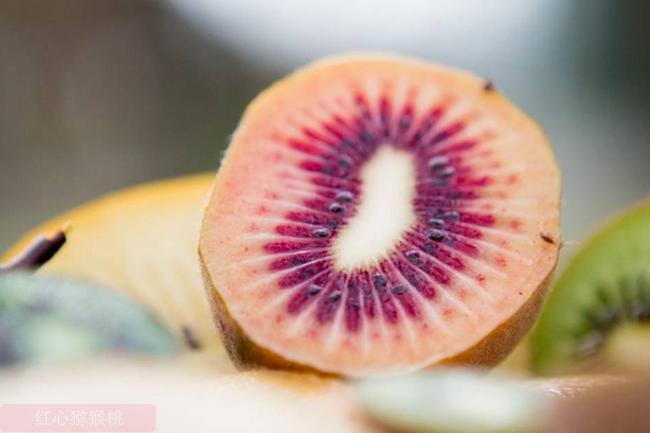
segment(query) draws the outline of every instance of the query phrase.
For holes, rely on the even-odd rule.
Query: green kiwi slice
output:
[[[545,374],[572,371],[601,352],[609,336],[618,328],[632,324],[650,327],[650,200],[635,207],[617,218],[589,240],[568,265],[549,296],[543,311],[532,333],[532,367],[537,372]]]
[[[101,353],[121,354],[135,353],[159,356],[173,354],[177,349],[173,336],[148,311],[124,296],[73,280],[47,277],[12,272],[0,276],[0,367],[22,362],[35,362],[78,358]]]

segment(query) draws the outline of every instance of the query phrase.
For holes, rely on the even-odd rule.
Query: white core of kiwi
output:
[[[382,145],[363,166],[360,173],[361,185],[360,201],[356,213],[333,241],[334,264],[337,269],[347,271],[366,268],[375,264],[390,253],[405,233],[417,221],[413,206],[413,202],[416,192],[416,172],[412,155],[388,145]]]

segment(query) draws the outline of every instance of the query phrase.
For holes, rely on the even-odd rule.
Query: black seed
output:
[[[391,290],[391,292],[395,295],[400,295],[406,293],[408,289],[406,285],[395,285]]]
[[[437,249],[438,248],[436,244],[431,242],[426,242],[422,247],[422,249],[426,252],[430,254],[433,254]]]
[[[342,202],[350,202],[352,201],[354,197],[352,193],[348,191],[340,191],[340,192],[336,194],[336,200]]]
[[[411,124],[411,117],[407,115],[403,115],[405,116],[402,116],[399,122],[399,128],[402,129],[407,129]]]
[[[459,220],[460,218],[460,216],[458,212],[456,211],[448,211],[443,214],[443,217],[445,220],[454,222]]]
[[[350,148],[354,145],[353,144],[350,140],[346,139],[344,139],[341,141],[341,145],[344,147]]]
[[[443,155],[439,155],[437,156],[431,157],[427,163],[427,165],[430,169],[437,170],[442,168],[448,165],[449,163],[449,159],[447,156]]]
[[[337,170],[336,169],[335,167],[331,166],[325,166],[322,170],[323,173],[326,174],[331,175],[335,175]]]
[[[442,219],[433,217],[435,218],[429,218],[427,222],[428,224],[429,225],[433,227],[440,228],[444,227],[445,223],[446,222]]]
[[[306,292],[307,295],[309,296],[313,296],[319,293],[322,289],[322,287],[318,285],[314,284],[311,284],[308,288]]]
[[[364,144],[368,144],[372,143],[374,139],[373,137],[368,131],[364,130],[361,134],[361,139]]]
[[[384,287],[386,287],[387,283],[387,280],[384,274],[380,273],[374,273],[372,277],[374,286],[379,288]]]
[[[337,301],[341,298],[342,294],[342,292],[338,290],[334,290],[336,291],[331,292],[327,299],[328,299],[329,302],[333,303]]]
[[[309,266],[302,268],[299,272],[300,278],[303,280],[309,278],[313,276],[317,273],[318,270],[313,267]]]
[[[313,230],[312,234],[317,237],[322,238],[328,238],[331,234],[331,230],[325,227],[321,227]]]
[[[340,213],[344,211],[344,206],[337,202],[334,202],[330,204],[329,209],[331,212],[336,213]]]
[[[326,222],[326,225],[333,230],[337,228],[339,225],[340,224],[336,221],[334,220]]]
[[[416,265],[420,263],[420,259],[421,257],[419,251],[415,250],[413,250],[406,252],[405,255],[408,261],[413,264],[417,264]]]
[[[484,82],[483,89],[486,91],[493,91],[495,90],[495,86],[493,82],[491,80],[487,80]]]
[[[201,345],[190,327],[184,326],[181,328],[184,341],[189,348],[193,350],[197,350],[201,348]]]
[[[447,166],[447,167],[440,169],[435,175],[441,178],[447,178],[452,176],[455,174],[456,170],[453,166]]]
[[[551,244],[555,244],[555,242],[553,238],[549,235],[545,233],[540,233],[540,237],[546,242]]]
[[[338,162],[339,166],[340,166],[345,169],[349,169],[351,166],[351,162],[348,160],[344,158],[340,158]]]
[[[437,229],[432,229],[427,232],[427,237],[432,240],[439,242],[445,240],[446,236],[445,232],[442,231]]]

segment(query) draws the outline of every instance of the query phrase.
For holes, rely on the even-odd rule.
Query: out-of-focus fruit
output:
[[[348,387],[340,382],[306,374],[260,371],[223,375],[221,370],[203,356],[195,353],[188,353],[166,362],[120,360],[66,365],[46,366],[25,370],[0,372],[0,401],[15,403],[77,403],[85,402],[133,404],[145,403],[154,405],[156,410],[156,432],[292,433],[380,433],[379,429],[367,425],[358,410]]]
[[[506,358],[495,367],[496,371],[508,374],[513,374],[526,375],[530,373],[530,349],[528,341],[528,338],[523,338],[520,342]]]
[[[212,176],[201,174],[146,184],[113,193],[56,217],[29,232],[5,254],[4,260],[8,260],[20,252],[38,235],[54,232],[67,224],[71,227],[66,245],[42,268],[41,273],[72,276],[87,282],[125,293],[144,304],[165,323],[181,341],[186,341],[188,347],[213,349],[215,356],[228,363],[208,307],[196,255],[202,209],[212,181]]]
[[[66,241],[66,235],[64,230],[60,230],[49,236],[43,234],[39,235],[28,245],[20,252],[13,257],[10,261],[0,264],[0,274],[8,272],[18,271],[33,270],[37,269],[49,260],[56,254]]]
[[[604,368],[615,371],[642,374],[650,374],[650,324],[624,324],[612,330],[604,343],[602,353],[600,358]]]
[[[532,365],[536,371],[549,374],[575,370],[597,358],[612,331],[621,325],[632,323],[650,327],[650,202],[646,202],[623,214],[593,237],[571,261],[553,289],[532,335]]]
[[[549,397],[524,385],[523,381],[466,370],[455,370],[441,369],[434,372],[384,379],[375,379],[361,382],[357,388],[357,393],[367,414],[379,423],[401,432],[418,433],[514,433],[538,431],[548,413],[549,405]]]
[[[527,379],[524,384],[532,389],[543,393],[552,397],[561,404],[564,399],[572,399],[583,395],[595,389],[605,388],[626,383],[633,379],[626,375],[614,374],[583,374],[579,375],[545,378]]]
[[[107,291],[82,283],[67,279],[39,277],[15,272],[0,276],[0,366],[20,362],[34,362],[75,358],[101,353],[135,353],[161,356],[175,353],[178,348],[172,335],[148,312],[125,296]]]
[[[95,360],[91,362],[37,366],[29,368],[0,370],[0,401],[15,403],[63,403],[92,402],[147,403],[156,406],[156,432],[208,432],[221,431],[231,433],[386,433],[385,429],[367,419],[355,394],[355,389],[344,382],[308,374],[261,370],[224,375],[219,366],[200,353],[188,352],[178,357],[162,360]],[[563,404],[568,394],[564,390],[564,382],[571,382],[570,389],[587,389],[581,383],[587,380],[591,388],[600,387],[601,379],[577,377],[521,382]],[[408,394],[409,401],[416,396]]]
[[[552,151],[541,129],[484,81],[463,72],[400,58],[366,55],[325,60],[298,72],[262,93],[246,110],[223,161],[205,213],[200,242],[200,253],[206,282],[227,348],[237,363],[311,369],[352,376],[403,372],[438,363],[496,364],[512,349],[534,320],[558,256],[560,177]]]
[[[557,400],[554,405],[553,416],[549,417],[548,423],[541,433],[611,433],[615,432],[628,433],[648,433],[650,424],[650,411],[648,411],[648,401],[650,401],[650,381],[647,377],[639,376],[632,380],[620,381],[604,386],[590,388],[576,398]]]

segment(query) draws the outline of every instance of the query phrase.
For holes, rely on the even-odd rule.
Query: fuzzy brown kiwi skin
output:
[[[471,347],[456,355],[436,362],[432,367],[436,365],[448,365],[473,366],[483,368],[494,367],[509,354],[532,326],[542,306],[556,268],[558,254],[551,270],[547,276],[516,313]],[[313,373],[330,377],[342,377],[339,373],[318,370],[306,365],[287,360],[275,353],[261,347],[251,340],[228,312],[227,306],[219,294],[211,279],[202,254],[199,249],[199,260],[207,294],[215,323],[221,335],[223,342],[232,361],[238,369],[250,369],[258,367]]]
[[[524,304],[520,307],[518,311],[477,343],[463,352],[452,357],[442,360],[437,364],[469,365],[467,366],[490,367],[495,366],[507,357],[531,328],[535,321],[542,307],[555,273],[557,262],[557,257],[553,267],[547,276]]]
[[[259,367],[265,367],[273,369],[314,373],[319,375],[335,377],[337,374],[317,370],[306,365],[289,361],[274,353],[255,344],[245,333],[229,313],[227,306],[219,294],[210,277],[202,254],[199,249],[199,258],[203,280],[215,324],[221,336],[224,345],[235,367],[241,370],[247,370]]]

